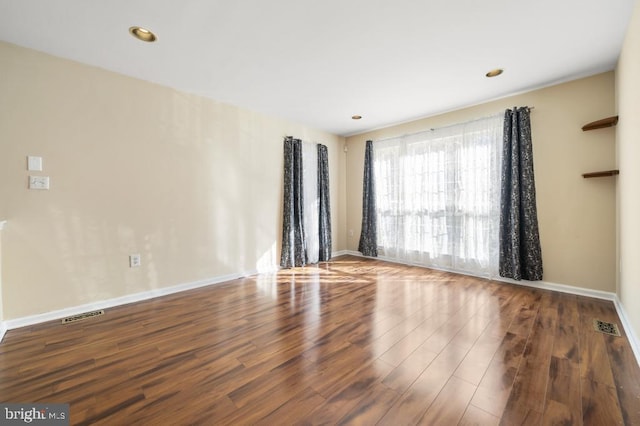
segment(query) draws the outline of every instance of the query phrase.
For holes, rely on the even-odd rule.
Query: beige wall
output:
[[[435,127],[461,122],[495,113],[514,106],[534,106],[532,113],[532,126],[539,220],[544,267],[544,281],[611,292],[615,291],[615,192],[616,178],[583,179],[581,173],[612,169],[615,163],[615,129],[610,129],[582,132],[581,128],[585,123],[614,115],[614,73],[608,72],[603,74],[483,104],[449,113],[347,138],[347,211],[348,249],[357,250],[361,224],[362,187],[364,143],[367,139],[377,139],[425,130]]]
[[[617,107],[620,119],[617,129],[617,158],[620,174],[618,181],[618,236],[619,272],[618,295],[624,307],[636,335],[640,332],[640,3],[636,3],[616,71]]]
[[[3,280],[4,320],[12,319],[165,287],[244,272],[274,268],[278,262],[281,233],[282,171],[282,140],[285,134],[328,145],[330,160],[331,205],[334,250],[345,250],[344,138],[124,76],[0,42],[0,215],[9,221],[3,232]],[[52,179],[50,191],[27,190],[26,155],[43,156],[44,174]],[[143,266],[134,270],[128,267],[128,254],[141,253]]]
[[[612,168],[615,162],[615,129],[581,132],[582,124],[614,114],[614,73],[607,73],[348,138],[348,154],[342,152],[344,138],[170,89],[0,42],[0,183],[0,217],[10,221],[3,233],[3,281],[4,319],[12,319],[188,282],[274,267],[278,261],[281,229],[282,136],[291,135],[329,145],[334,250],[356,250],[360,229],[364,141],[402,134],[473,119],[517,105],[535,106],[532,117],[539,214],[546,281],[606,291],[615,290],[615,178],[583,179],[581,173]],[[638,129],[623,119],[624,111],[638,111],[637,96],[618,96],[622,124],[617,127],[621,170],[625,159],[637,158]],[[638,95],[637,66],[638,34],[631,29],[617,75],[621,86]],[[43,175],[51,176],[51,191],[27,191],[26,155],[41,155],[45,161]],[[628,260],[620,278],[620,294],[625,302],[640,300],[638,285],[630,286],[634,265]],[[620,205],[621,234],[638,231],[629,219],[638,207],[638,197],[629,197]],[[622,257],[634,259],[640,248],[640,238],[623,238],[619,244]],[[632,191],[631,174],[620,174],[620,198]],[[128,268],[129,253],[142,253],[142,268]],[[630,305],[627,311],[640,311],[638,306]]]

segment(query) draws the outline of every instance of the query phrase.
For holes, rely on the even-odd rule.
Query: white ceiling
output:
[[[516,93],[613,69],[617,60],[634,3],[628,0],[225,0],[0,0],[0,36],[1,40],[294,121],[341,135],[349,135],[478,103]],[[148,45],[131,37],[127,29],[136,24],[155,31],[159,41]],[[506,69],[502,76],[488,80],[483,74],[497,66]],[[364,116],[359,122],[350,119],[355,113]]]

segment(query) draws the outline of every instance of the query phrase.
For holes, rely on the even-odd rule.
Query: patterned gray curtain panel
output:
[[[319,208],[319,261],[327,261],[331,260],[332,250],[330,203],[329,182],[328,159],[328,148],[324,145],[318,144],[318,186]]]
[[[366,144],[363,186],[363,207],[361,233],[358,250],[365,256],[377,257],[378,253],[377,244],[377,227],[375,195],[375,185],[373,169],[373,142],[369,140]]]
[[[523,279],[533,281],[542,279],[543,272],[537,215],[530,117],[529,107],[524,107],[505,110],[501,187],[500,240],[499,275],[517,280]]]
[[[286,137],[284,141],[284,191],[282,248],[280,265],[284,268],[290,268],[296,266],[303,266],[307,263],[303,224],[304,211],[303,188],[302,140]]]

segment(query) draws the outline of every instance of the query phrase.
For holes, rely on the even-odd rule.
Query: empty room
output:
[[[341,424],[382,425],[640,425],[640,34],[639,0],[445,1],[282,0],[96,1],[0,0],[0,424],[145,425]]]

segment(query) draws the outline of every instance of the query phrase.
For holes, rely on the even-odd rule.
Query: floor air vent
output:
[[[95,310],[97,311],[93,311],[80,314],[62,319],[62,324],[66,324],[83,320],[102,315],[104,314],[104,310]]]
[[[619,331],[618,327],[615,323],[611,323],[595,319],[593,321],[594,329],[599,332],[610,335],[620,337],[621,335]]]

